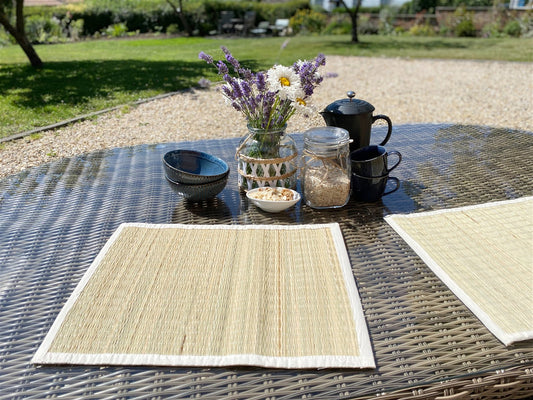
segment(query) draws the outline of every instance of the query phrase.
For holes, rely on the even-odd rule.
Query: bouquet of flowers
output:
[[[238,111],[242,112],[247,120],[249,127],[259,129],[268,130],[284,128],[291,116],[297,111],[307,115],[314,112],[310,104],[310,100],[315,88],[322,82],[323,78],[318,71],[319,67],[325,65],[325,55],[319,54],[313,61],[298,61],[290,67],[275,65],[267,71],[254,73],[250,70],[241,66],[226,47],[220,46],[225,56],[225,61],[221,60],[215,63],[214,58],[203,52],[199,52],[199,58],[215,66],[225,82],[221,90],[230,105]],[[229,71],[231,67],[233,74]]]

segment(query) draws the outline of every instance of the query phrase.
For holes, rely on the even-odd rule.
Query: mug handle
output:
[[[376,120],[381,119],[382,119],[386,121],[388,125],[388,129],[387,134],[385,138],[380,145],[381,146],[385,145],[388,141],[390,138],[392,131],[392,124],[391,120],[388,116],[380,114],[372,117],[372,125]]]
[[[402,159],[402,154],[397,151],[389,151],[391,152],[387,152],[389,157],[391,155],[395,155],[399,158],[398,159],[395,165],[388,169],[388,173],[397,167],[400,163]]]
[[[400,182],[398,178],[394,177],[389,177],[388,180],[393,180],[397,183],[396,184],[395,188],[389,191],[384,192],[383,195],[384,196],[392,193],[398,190],[400,186]],[[387,182],[388,184],[388,181]]]

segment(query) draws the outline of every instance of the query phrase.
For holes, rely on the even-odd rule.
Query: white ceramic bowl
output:
[[[273,200],[267,200],[259,199],[252,197],[254,193],[259,191],[262,188],[258,188],[250,190],[246,193],[247,198],[255,205],[265,211],[275,213],[280,212],[289,208],[293,206],[300,201],[301,197],[299,193],[291,189],[286,189],[291,191],[293,196],[293,200],[281,200],[277,201]]]

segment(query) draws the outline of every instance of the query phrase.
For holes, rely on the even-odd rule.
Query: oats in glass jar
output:
[[[305,186],[306,199],[309,205],[316,207],[328,207],[343,206],[349,197],[350,193],[350,181],[345,171],[339,168],[308,168],[305,175],[304,188]]]

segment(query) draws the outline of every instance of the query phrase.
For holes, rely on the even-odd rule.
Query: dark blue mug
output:
[[[354,151],[350,154],[351,160],[351,171],[359,176],[368,177],[380,177],[388,174],[399,165],[402,159],[401,153],[397,151],[387,151],[386,148],[380,145],[370,145]],[[388,156],[397,156],[397,161],[393,166],[389,168]]]
[[[399,189],[400,183],[399,179],[395,177],[390,177],[387,175],[376,177],[367,177],[358,175],[352,173],[352,197],[359,201],[366,202],[375,202],[379,200],[384,196],[392,193]],[[389,179],[390,180],[395,182],[395,186],[392,190],[385,191]]]

